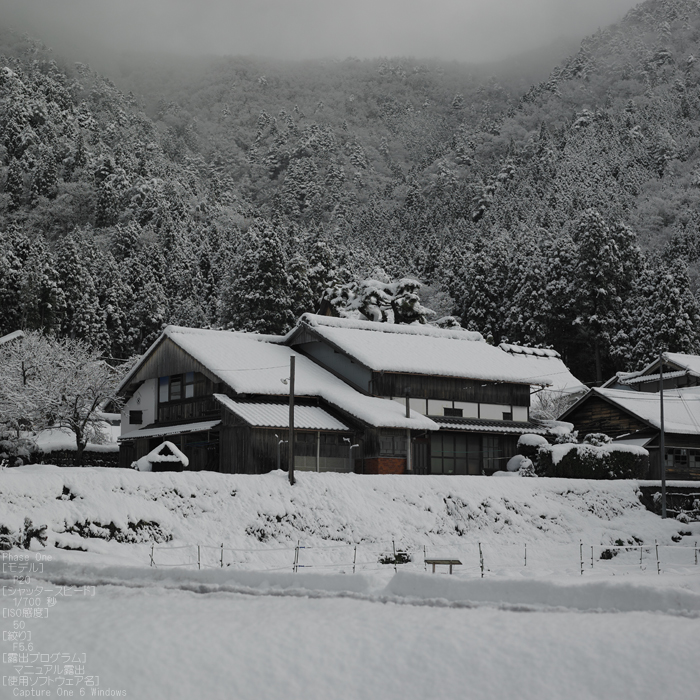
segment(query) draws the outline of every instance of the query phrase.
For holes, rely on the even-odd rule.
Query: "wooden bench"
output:
[[[435,573],[435,569],[436,565],[444,565],[449,566],[449,574],[452,574],[452,569],[454,565],[462,565],[462,561],[455,559],[425,559],[424,562],[432,565],[432,573]]]

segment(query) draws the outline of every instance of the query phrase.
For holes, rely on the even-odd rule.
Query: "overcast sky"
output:
[[[59,52],[69,47],[93,53],[102,47],[112,50],[151,50],[184,53],[247,54],[285,58],[409,56],[474,62],[495,60],[552,43],[562,37],[581,37],[620,19],[638,0],[0,0],[0,24],[36,35]]]

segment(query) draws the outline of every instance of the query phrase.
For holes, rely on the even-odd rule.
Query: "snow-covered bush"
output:
[[[562,444],[539,448],[540,473],[552,477],[598,479],[632,479],[646,476],[648,469],[648,452],[642,448],[633,446],[609,444],[600,445],[586,444]]]
[[[0,461],[5,460],[9,466],[21,466],[32,461],[32,455],[38,450],[33,441],[20,431],[13,429],[8,429],[0,424]]]
[[[590,433],[585,436],[582,442],[585,444],[589,444],[597,446],[601,446],[612,442],[612,438],[607,435],[603,433]]]
[[[548,441],[545,437],[535,434],[524,434],[518,439],[517,449],[519,456],[526,458],[529,463],[523,471],[523,466],[520,467],[520,476],[545,476],[544,470],[540,465],[539,450],[544,449],[550,446]]]
[[[534,434],[523,434],[518,440],[517,446],[518,454],[527,457],[534,457],[537,453],[539,447],[548,445],[549,444],[546,438],[540,435]]]
[[[521,454],[517,454],[508,461],[506,468],[508,472],[517,472],[519,476],[537,476],[534,465],[531,459]]]
[[[532,461],[528,459],[525,463],[521,464],[521,466],[518,472],[519,476],[524,477],[533,478],[539,476]]]
[[[40,545],[45,546],[47,539],[47,525],[35,527],[30,518],[25,518],[23,526],[17,532],[13,532],[5,526],[0,525],[0,550],[9,550],[15,547],[29,549],[31,545],[32,540],[36,539]]]

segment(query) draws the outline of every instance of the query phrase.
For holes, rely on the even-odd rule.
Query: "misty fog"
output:
[[[621,18],[637,1],[629,0],[369,0],[118,0],[0,0],[0,25],[36,36],[60,53],[97,58],[102,52],[147,51],[192,54],[241,54],[293,59],[398,56],[477,62],[498,60],[565,39],[578,39]]]

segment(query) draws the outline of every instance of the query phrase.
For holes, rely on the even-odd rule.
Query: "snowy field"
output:
[[[302,473],[293,490],[280,473],[261,476],[228,476],[208,473],[144,474],[122,470],[29,468],[0,471],[0,526],[19,534],[28,516],[35,526],[47,525],[46,548],[33,541],[30,550],[13,549],[4,556],[52,557],[27,585],[65,593],[56,597],[47,618],[23,620],[37,652],[86,654],[84,675],[99,676],[98,690],[143,699],[378,698],[693,698],[700,687],[700,566],[695,564],[695,541],[700,539],[699,524],[662,521],[639,505],[635,483],[475,477],[371,477]],[[423,547],[428,557],[455,557],[463,562],[450,577],[442,566],[434,576],[423,564]],[[18,571],[4,562],[5,607],[16,607],[8,592]],[[408,552],[413,561],[395,565],[377,561],[393,557],[394,549]],[[20,686],[2,686],[0,697],[19,697]],[[15,658],[3,660],[3,677],[14,674]],[[16,620],[4,617],[2,630],[11,632]],[[2,654],[13,653],[11,642],[3,642]],[[82,681],[87,697],[99,697]]]

